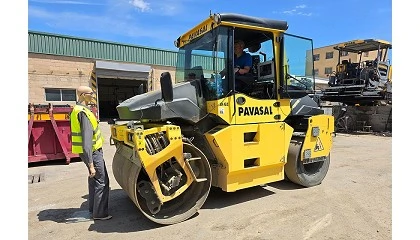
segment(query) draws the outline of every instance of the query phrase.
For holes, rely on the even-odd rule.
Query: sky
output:
[[[208,17],[210,13],[235,13],[270,19],[286,20],[289,25],[288,33],[302,36],[313,39],[315,49],[316,48],[356,39],[375,38],[392,42],[391,0],[380,1],[376,0],[348,0],[344,1],[326,0],[289,0],[245,1],[176,0],[28,0],[28,30],[36,31],[129,44],[163,49],[176,50],[173,43],[176,38]]]

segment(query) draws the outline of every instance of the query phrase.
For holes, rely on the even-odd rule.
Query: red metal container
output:
[[[71,138],[70,119],[69,117],[73,107],[69,105],[59,105],[53,106],[52,104],[46,105],[39,105],[29,104],[28,109],[28,163],[55,160],[66,159],[66,163],[69,164],[72,158],[78,157],[78,154],[71,153]]]
[[[40,105],[28,104],[28,163],[45,161],[66,159],[66,163],[69,164],[72,158],[80,157],[78,155],[71,153],[71,138],[70,115],[74,106],[66,105],[54,105],[50,104],[46,105]],[[96,106],[90,106],[93,113],[98,119]]]

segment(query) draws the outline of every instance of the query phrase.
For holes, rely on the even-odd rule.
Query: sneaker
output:
[[[107,220],[113,218],[111,217],[113,216],[109,215],[105,217],[99,217],[95,218],[95,217],[92,219],[97,220]]]

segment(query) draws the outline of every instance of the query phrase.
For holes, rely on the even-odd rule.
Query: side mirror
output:
[[[162,98],[164,101],[165,102],[172,102],[173,100],[173,89],[171,76],[169,72],[163,72],[161,75],[160,79],[160,83],[161,87]]]
[[[141,95],[139,94],[144,94],[145,93],[144,89],[144,85],[145,84],[141,83],[138,88],[138,94]]]

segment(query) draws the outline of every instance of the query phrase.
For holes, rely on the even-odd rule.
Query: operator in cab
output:
[[[252,56],[248,53],[244,51],[245,45],[244,41],[239,39],[234,41],[234,55],[235,53],[234,60],[234,72],[236,76],[248,74],[251,68],[252,64]],[[220,73],[223,78],[226,74],[226,69],[223,69]]]
[[[239,75],[243,75],[249,73],[250,70],[252,65],[252,58],[250,54],[244,51],[245,45],[244,41],[243,41],[239,39],[234,41],[234,51],[235,55],[234,62],[235,69],[234,67],[235,74]]]
[[[244,41],[239,39],[238,39],[234,41],[234,50],[235,56],[234,61],[235,83],[236,87],[235,88],[237,91],[244,92],[251,83],[253,81],[253,77],[251,73],[250,72],[252,64],[252,56],[248,53],[244,51],[245,45]]]

